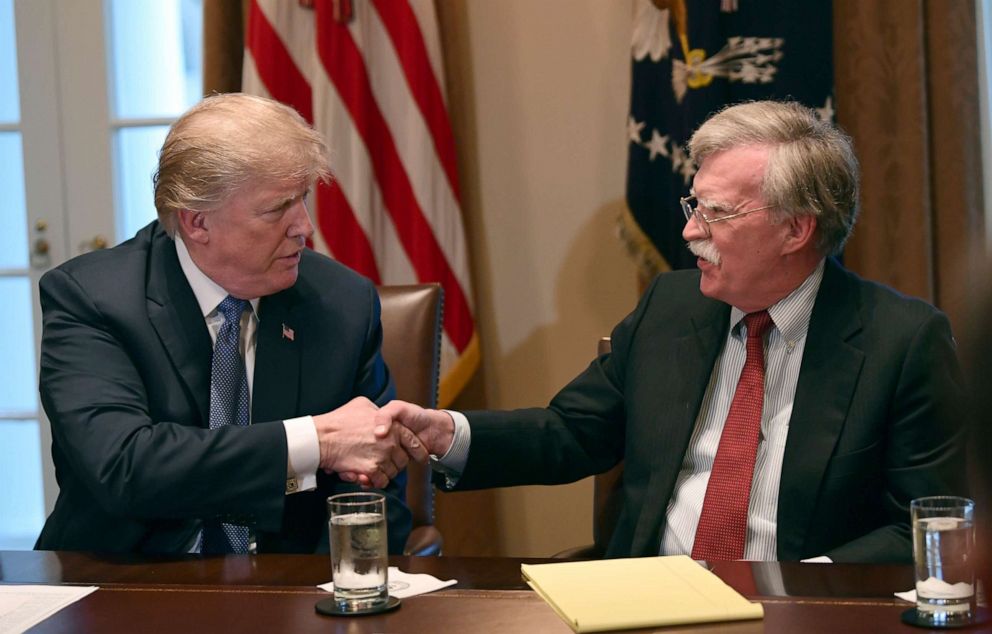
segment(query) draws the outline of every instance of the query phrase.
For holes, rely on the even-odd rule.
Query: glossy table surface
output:
[[[405,599],[398,612],[366,617],[328,617],[315,614],[314,603],[328,595],[314,586],[330,580],[329,560],[321,555],[268,555],[201,558],[197,556],[159,558],[62,552],[0,551],[0,583],[26,583],[98,585],[101,589],[42,622],[30,632],[335,632],[347,633],[462,632],[572,632],[521,579],[519,563],[545,563],[552,560],[501,558],[438,557],[434,558],[394,557],[390,562],[407,573],[427,573],[443,579],[459,579],[457,584],[435,593]],[[912,588],[912,567],[827,564],[721,562],[711,566],[712,571],[748,598],[764,604],[764,620],[663,629],[667,632],[924,632],[901,624],[898,616],[911,605],[894,598],[891,592]],[[990,625],[965,630],[992,632]]]

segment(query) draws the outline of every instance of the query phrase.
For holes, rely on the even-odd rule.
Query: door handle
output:
[[[84,253],[97,250],[102,250],[108,246],[108,241],[103,235],[98,234],[93,237],[80,243],[79,250],[80,253]]]
[[[38,269],[47,269],[51,264],[51,246],[45,235],[48,226],[46,220],[38,220],[35,225],[35,232],[37,236],[32,244],[30,256],[31,267]]]

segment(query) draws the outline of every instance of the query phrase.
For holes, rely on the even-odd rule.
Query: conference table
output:
[[[198,632],[280,632],[353,634],[441,632],[466,633],[523,632],[570,633],[571,629],[521,580],[520,563],[550,563],[547,559],[443,557],[392,557],[390,563],[409,573],[427,573],[442,579],[457,579],[459,583],[436,592],[404,599],[400,608],[392,613],[357,617],[330,617],[315,613],[315,602],[330,595],[315,586],[331,579],[327,555],[257,555],[157,557],[66,552],[0,551],[0,583],[95,585],[101,588],[28,630],[33,633]],[[911,605],[895,598],[892,591],[910,589],[914,583],[911,566],[755,562],[720,562],[708,565],[715,574],[750,599],[764,604],[764,620],[627,631],[632,632],[754,633],[759,632],[848,633],[923,632],[900,623],[900,614]],[[963,630],[969,632],[992,632],[992,624]]]

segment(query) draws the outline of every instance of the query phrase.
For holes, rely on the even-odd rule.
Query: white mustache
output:
[[[687,243],[688,248],[694,255],[707,261],[714,265],[719,265],[722,257],[710,238],[704,240],[694,240]]]

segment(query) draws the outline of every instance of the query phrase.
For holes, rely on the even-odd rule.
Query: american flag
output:
[[[468,258],[461,212],[454,142],[446,107],[441,49],[433,0],[252,0],[250,5],[243,77],[244,92],[269,96],[290,105],[322,132],[329,145],[334,182],[317,188],[315,247],[380,284],[441,283],[445,296],[441,366],[440,403],[449,404],[478,366],[479,344],[474,322]]]

